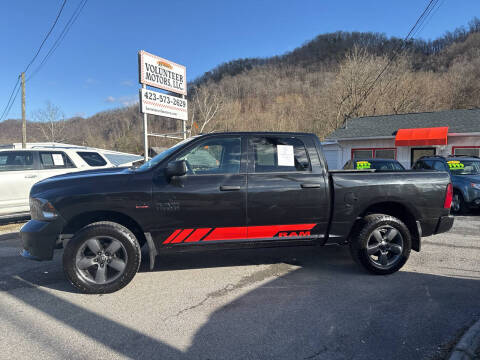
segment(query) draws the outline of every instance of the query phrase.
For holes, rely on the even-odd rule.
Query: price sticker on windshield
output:
[[[460,170],[465,168],[465,165],[459,161],[455,160],[456,161],[449,161],[447,162],[450,170]]]
[[[358,161],[356,164],[356,168],[359,169],[370,169],[371,167],[371,163],[367,161]]]

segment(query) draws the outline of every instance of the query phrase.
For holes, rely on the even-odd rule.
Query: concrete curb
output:
[[[450,355],[449,360],[474,360],[479,358],[475,354],[480,347],[480,319],[474,325],[469,328],[452,351]]]

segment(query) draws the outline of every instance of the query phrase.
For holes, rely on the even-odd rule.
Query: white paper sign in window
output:
[[[278,166],[295,166],[294,159],[294,150],[292,145],[277,145]]]
[[[52,154],[53,161],[55,166],[64,166],[64,162],[62,154]]]

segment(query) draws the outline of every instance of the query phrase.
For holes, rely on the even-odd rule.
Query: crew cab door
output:
[[[327,184],[326,175],[311,137],[305,136],[272,136],[266,135],[249,137],[248,146],[248,169],[247,222],[249,239],[267,240],[322,239],[326,233],[330,209],[327,191]]]
[[[215,241],[234,241],[246,238],[246,158],[242,160],[242,146],[246,146],[245,141],[241,136],[225,136],[208,137],[191,145],[169,161],[185,160],[187,164],[187,174],[167,179],[163,176],[159,176],[154,182],[153,193],[153,201],[154,211],[156,215],[154,236],[156,243],[169,246],[211,243]]]

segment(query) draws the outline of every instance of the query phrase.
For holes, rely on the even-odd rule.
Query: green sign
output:
[[[465,168],[465,165],[459,161],[449,161],[447,162],[450,170],[461,170]]]
[[[362,169],[370,169],[371,167],[371,163],[367,161],[357,161],[356,166],[356,168],[361,170]]]

